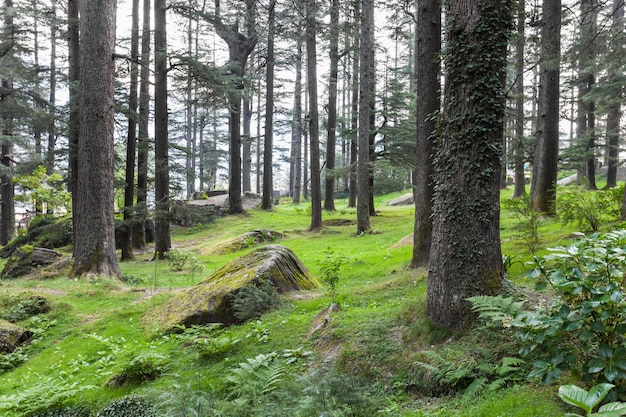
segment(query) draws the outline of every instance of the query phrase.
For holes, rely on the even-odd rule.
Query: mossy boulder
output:
[[[9,322],[5,320],[0,319],[0,353],[11,353],[19,346],[28,340],[32,336],[32,332],[25,329],[18,325]]]
[[[203,255],[219,255],[237,252],[254,246],[260,244],[273,242],[284,238],[284,234],[267,229],[250,231],[210,247],[207,250],[203,251]]]
[[[26,245],[20,248],[15,250],[13,254],[5,264],[0,275],[3,279],[14,279],[32,273],[35,269],[51,265],[62,259],[62,254],[53,250],[44,248],[36,248]]]
[[[192,288],[176,295],[163,305],[154,308],[143,317],[147,323],[158,325],[164,331],[171,331],[181,325],[185,326],[218,323],[230,325],[239,323],[233,303],[237,298],[242,289],[254,286],[260,287],[264,285],[271,284],[279,294],[302,290],[309,290],[319,287],[319,283],[290,249],[280,245],[267,245],[258,248],[232,261]]]

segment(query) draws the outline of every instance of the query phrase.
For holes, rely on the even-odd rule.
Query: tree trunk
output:
[[[329,53],[330,63],[330,69],[328,91],[328,109],[327,132],[326,160],[325,171],[325,187],[324,210],[331,211],[335,211],[334,194],[335,183],[336,145],[337,105],[337,87],[339,55],[338,51],[339,35],[339,0],[332,0],[330,12],[330,49]]]
[[[349,184],[349,192],[348,207],[355,208],[357,203],[357,174],[358,152],[358,122],[359,90],[359,51],[360,45],[359,32],[357,29],[360,16],[360,6],[359,1],[355,1],[354,6],[353,42],[352,67],[351,102],[350,139]]]
[[[307,73],[309,104],[309,118],[310,152],[311,192],[311,202],[312,206],[310,231],[317,231],[322,229],[321,186],[320,160],[319,141],[319,122],[318,103],[317,80],[316,37],[317,26],[316,17],[316,5],[315,0],[306,0],[306,39],[307,61]]]
[[[513,197],[518,198],[526,194],[524,167],[524,105],[525,101],[524,92],[524,59],[525,37],[525,0],[518,0],[517,21],[516,55],[515,62],[516,67],[515,96],[515,131],[514,154],[514,170],[515,180]]]
[[[273,171],[272,166],[273,162],[272,158],[273,148],[273,128],[274,98],[274,46],[275,24],[275,10],[276,0],[271,0],[269,5],[267,51],[266,76],[265,128],[263,184],[262,203],[261,207],[265,210],[271,210],[272,206],[273,192]]]
[[[58,28],[57,30],[56,11],[56,0],[51,0],[50,49],[50,75],[49,110],[50,120],[48,126],[48,144],[46,154],[46,171],[48,175],[54,174],[55,158],[56,134],[56,128],[55,124],[56,118],[56,88],[57,84],[56,69],[56,43]]]
[[[242,205],[241,193],[242,189],[241,179],[241,112],[242,108],[241,99],[241,92],[243,88],[243,78],[247,60],[256,45],[257,39],[255,32],[255,0],[246,0],[246,23],[248,30],[247,36],[239,32],[238,22],[232,25],[223,24],[219,14],[219,0],[215,0],[216,14],[215,27],[217,34],[227,43],[229,50],[229,67],[234,80],[229,95],[230,121],[229,125],[230,139],[229,150],[230,154],[229,167],[229,214],[240,214],[245,212]]]
[[[133,0],[132,4],[131,47],[131,66],[130,75],[128,121],[125,182],[124,203],[123,216],[124,222],[121,234],[121,261],[132,260],[134,256],[132,242],[133,223],[135,218],[133,210],[135,192],[135,160],[137,144],[137,117],[138,95],[138,66],[137,62],[138,58],[139,40],[139,0]]]
[[[114,8],[115,0],[82,0],[80,9],[81,21],[81,80],[79,98],[80,133],[78,156],[77,210],[74,214],[76,225],[75,253],[73,274],[79,276],[103,275],[110,276],[119,276],[120,272],[116,257],[114,230],[114,65],[113,56],[115,39],[114,24]]]
[[[141,66],[140,73],[138,127],[137,160],[137,175],[136,206],[134,211],[136,218],[134,222],[133,233],[133,247],[140,250],[146,246],[145,225],[147,213],[148,156],[150,147],[148,130],[149,126],[150,76],[149,64],[151,51],[150,44],[151,38],[150,34],[151,0],[143,0],[142,32],[141,39]]]
[[[557,171],[559,140],[559,115],[560,39],[561,13],[561,0],[544,0],[542,6],[543,14],[541,36],[541,46],[540,73],[536,141],[534,157],[530,200],[533,210],[551,215],[556,215],[556,193]]]
[[[170,198],[169,191],[169,155],[168,136],[167,65],[166,0],[155,0],[154,7],[154,17],[155,27],[154,32],[155,66],[154,108],[155,114],[155,204],[155,259],[162,259],[171,248],[170,224],[169,219]]]
[[[441,133],[434,157],[435,183],[433,229],[427,300],[428,316],[434,325],[455,331],[469,326],[473,318],[467,298],[476,295],[494,295],[500,293],[503,273],[499,231],[500,160],[502,149],[503,125],[506,104],[504,92],[507,40],[511,25],[512,6],[499,0],[457,0],[448,2],[445,58],[446,78]]]
[[[362,6],[360,28],[360,38],[361,42],[360,53],[359,82],[358,119],[359,123],[358,134],[357,191],[357,235],[371,232],[369,205],[370,175],[371,171],[370,160],[370,120],[372,87],[376,84],[373,78],[373,66],[374,36],[373,32],[374,26],[374,0],[362,0]]]
[[[615,96],[609,106],[606,125],[607,147],[608,162],[607,181],[606,188],[616,187],[617,183],[617,170],[619,159],[620,127],[621,113],[621,104],[623,97],[621,85],[618,80],[622,77],[623,71],[620,63],[613,63],[609,68],[608,72],[609,84],[616,85],[620,87],[611,90]],[[613,7],[613,18],[611,32],[611,47],[610,51],[613,56],[624,56],[624,0],[614,0]]]
[[[295,69],[294,104],[294,111],[292,125],[292,172],[291,177],[293,178],[292,191],[292,200],[293,204],[300,204],[300,200],[302,184],[302,37],[298,35],[297,44],[297,49]],[[302,31],[298,29],[298,34]],[[297,27],[301,28],[300,23]]]
[[[251,92],[245,92],[243,99],[243,123],[242,152],[242,186],[243,192],[251,191],[252,154],[251,148],[252,150],[251,125],[253,112],[250,97]]]
[[[72,196],[72,213],[77,213],[78,164],[79,120],[78,93],[78,85],[80,78],[80,59],[79,24],[79,0],[68,0],[68,59],[69,107],[68,135],[69,147],[69,189]],[[73,242],[76,242],[76,233],[77,229],[76,216],[72,216],[72,220],[73,226],[72,230],[73,236]],[[76,257],[76,245],[73,245],[73,256]]]
[[[433,180],[432,137],[435,133],[436,128],[434,115],[440,110],[440,91],[439,84],[440,64],[439,57],[441,49],[441,0],[432,0],[418,3],[416,28],[417,50],[415,57],[417,103],[421,103],[416,110],[416,159],[414,200],[415,204],[415,219],[414,228],[413,251],[410,267],[415,268],[426,265],[429,260],[432,235],[432,214]]]

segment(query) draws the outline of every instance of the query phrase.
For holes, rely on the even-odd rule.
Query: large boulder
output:
[[[144,316],[144,320],[166,331],[171,331],[181,325],[185,326],[218,323],[225,325],[237,324],[242,321],[236,314],[236,303],[241,306],[242,302],[240,295],[256,288],[256,291],[265,291],[269,287],[278,294],[304,290],[309,290],[319,287],[319,283],[290,249],[280,245],[267,245],[256,249],[232,261],[195,286],[184,292],[176,294],[166,303],[151,310]]]
[[[5,320],[0,319],[0,353],[11,353],[19,346],[28,340],[32,336],[32,332],[25,329],[18,325],[9,322]]]
[[[392,206],[399,206],[410,205],[414,204],[414,198],[413,193],[407,193],[395,199],[394,199],[387,203],[387,205]]]
[[[53,250],[44,248],[36,248],[26,245],[16,249],[4,266],[0,275],[4,279],[13,279],[30,274],[36,269],[54,264],[62,259],[62,254]]]

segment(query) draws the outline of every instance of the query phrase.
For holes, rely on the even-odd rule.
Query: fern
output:
[[[507,327],[509,322],[515,317],[520,314],[524,301],[515,301],[512,297],[492,296],[481,295],[468,298],[467,300],[472,304],[472,311],[478,313],[479,317],[487,323],[497,323],[503,326]]]

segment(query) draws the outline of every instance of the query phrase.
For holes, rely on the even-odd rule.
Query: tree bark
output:
[[[606,188],[616,187],[617,183],[617,170],[619,159],[620,127],[621,113],[621,104],[623,97],[621,85],[618,80],[622,77],[623,71],[621,67],[621,63],[612,63],[608,71],[609,84],[620,86],[613,90],[615,95],[609,106],[606,124],[607,147],[608,161],[607,181]],[[624,56],[624,0],[614,0],[613,7],[613,17],[611,31],[611,52],[613,56]]]
[[[359,113],[357,177],[357,235],[365,233],[371,233],[369,199],[371,166],[370,159],[370,120],[372,87],[376,84],[373,78],[373,63],[374,40],[373,36],[374,22],[374,0],[363,0],[360,25],[361,29],[360,35],[361,45],[360,49],[359,86]]]
[[[292,200],[293,204],[300,204],[300,200],[302,184],[302,109],[302,37],[298,35],[297,43],[295,69],[294,102],[294,111],[292,123],[292,170],[291,177],[293,178],[292,187]],[[302,30],[298,30],[299,35]],[[297,27],[301,28],[300,23]]]
[[[80,130],[78,156],[77,210],[74,214],[76,227],[75,253],[73,274],[79,276],[103,275],[110,276],[119,276],[120,272],[116,257],[114,231],[114,68],[113,54],[115,38],[114,25],[114,0],[82,0],[80,9],[81,21],[81,67],[79,102]]]
[[[155,250],[154,259],[162,259],[171,248],[170,224],[169,219],[170,200],[169,189],[169,157],[168,134],[167,65],[166,0],[155,0],[154,7],[154,20],[155,24],[154,35],[155,61],[155,85],[154,90],[155,128]]]
[[[78,201],[77,197],[78,179],[78,159],[79,125],[78,86],[80,78],[80,49],[79,26],[79,0],[68,0],[68,59],[69,107],[68,135],[69,147],[69,189],[72,196],[72,213],[76,213]],[[72,230],[73,236],[73,242],[76,242],[76,233],[77,229],[76,216],[72,216],[72,220],[73,226]],[[73,256],[76,257],[76,245],[73,245]]]
[[[311,221],[309,228],[310,231],[318,231],[322,229],[321,186],[320,160],[319,141],[319,123],[317,79],[316,38],[317,27],[316,16],[316,5],[315,0],[306,0],[306,40],[307,62],[307,73],[309,104],[310,163],[311,181],[311,202],[312,206]]]
[[[551,215],[556,215],[556,192],[559,134],[558,124],[559,120],[560,48],[561,0],[544,0],[542,7],[543,13],[541,34],[540,71],[536,141],[534,156],[530,201],[534,210]]]
[[[429,261],[432,236],[432,200],[434,192],[433,183],[432,137],[435,133],[436,125],[434,115],[440,110],[440,64],[439,57],[441,49],[441,0],[431,0],[418,3],[416,29],[417,45],[415,57],[417,102],[416,117],[416,158],[414,199],[415,203],[415,215],[413,249],[410,267],[415,268],[426,265]]]
[[[274,105],[274,48],[275,26],[275,10],[276,0],[271,0],[269,5],[267,51],[266,76],[265,131],[263,171],[263,178],[262,209],[267,210],[272,210],[273,188],[273,160],[272,156],[273,150],[273,127]]]
[[[51,0],[51,7],[50,40],[50,75],[49,110],[50,120],[48,126],[48,144],[46,154],[46,171],[48,175],[54,174],[55,158],[56,136],[56,128],[55,124],[56,118],[56,89],[57,85],[56,68],[56,49],[57,45],[56,40],[58,31],[56,18],[56,0]]]
[[[355,0],[354,5],[353,43],[352,66],[351,103],[350,138],[349,185],[349,192],[348,207],[355,208],[357,203],[357,174],[358,152],[358,126],[359,92],[359,59],[360,55],[359,51],[360,47],[359,31],[357,29],[360,16],[360,2]]]
[[[334,192],[335,185],[336,143],[337,107],[338,73],[339,55],[338,51],[339,35],[339,0],[332,0],[330,12],[330,34],[329,32],[330,44],[329,56],[330,62],[330,69],[328,91],[328,109],[327,132],[326,160],[325,169],[325,187],[324,210],[331,211],[335,211]]]
[[[524,92],[524,59],[525,37],[525,0],[518,0],[517,21],[516,55],[515,62],[516,67],[515,96],[515,131],[514,154],[514,171],[515,181],[513,195],[514,198],[518,198],[526,194],[524,167],[524,126],[525,120],[524,105],[525,101]]]
[[[134,222],[133,233],[133,247],[140,250],[146,246],[145,225],[147,214],[148,156],[150,147],[148,130],[149,126],[150,76],[150,72],[149,68],[151,48],[150,44],[151,40],[150,30],[151,6],[151,0],[143,0],[142,32],[141,39],[141,61],[139,93],[138,131],[137,154],[137,175],[136,206],[134,212],[136,218]]]
[[[503,123],[506,104],[504,90],[507,42],[511,25],[512,3],[498,0],[448,1],[445,60],[446,76],[441,132],[435,153],[435,187],[433,229],[428,285],[427,306],[428,316],[434,325],[454,331],[468,327],[474,319],[467,298],[476,295],[494,295],[500,292],[503,272],[499,231],[500,160],[502,151]]]
[[[137,118],[138,96],[138,66],[137,62],[139,57],[139,0],[133,0],[132,4],[131,31],[131,61],[129,95],[127,146],[126,153],[126,165],[123,218],[124,222],[121,235],[121,261],[132,260],[134,257],[132,239],[135,217],[133,211],[135,192],[135,166],[137,142]]]

